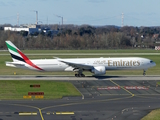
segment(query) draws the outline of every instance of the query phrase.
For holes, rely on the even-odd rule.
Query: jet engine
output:
[[[106,73],[106,71],[105,66],[95,66],[97,67],[93,67],[95,68],[90,71],[96,75],[102,75]]]

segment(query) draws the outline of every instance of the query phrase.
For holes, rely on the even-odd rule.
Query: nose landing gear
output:
[[[146,70],[143,71],[143,76],[147,75],[146,74]]]

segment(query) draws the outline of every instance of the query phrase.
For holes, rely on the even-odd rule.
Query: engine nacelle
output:
[[[94,70],[93,68],[91,72],[95,74],[96,75],[102,75],[106,73],[106,71],[105,66],[96,66],[95,68],[94,66]]]

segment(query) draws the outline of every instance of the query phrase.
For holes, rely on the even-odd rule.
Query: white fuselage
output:
[[[84,58],[66,59],[61,59],[68,62],[76,64],[87,65],[95,67],[98,66],[105,66],[105,69],[108,70],[133,70],[140,69],[147,70],[147,69],[156,65],[154,62],[149,59],[137,57],[124,57],[120,58]],[[75,68],[71,66],[56,59],[44,59],[40,60],[40,59],[38,60],[31,60],[34,64],[43,69],[43,71],[73,71]],[[36,70],[39,71],[37,69],[23,62],[21,63],[24,65],[14,64],[10,65],[12,64],[5,65],[9,66],[21,68],[28,69]],[[87,70],[90,71],[89,69],[85,69],[87,72]]]

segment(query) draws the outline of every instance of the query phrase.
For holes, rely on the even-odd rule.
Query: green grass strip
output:
[[[1,80],[3,81],[0,81],[0,89],[1,87],[0,94],[0,99],[23,99],[23,95],[24,96],[28,95],[28,92],[44,92],[44,98],[42,99],[58,99],[67,96],[81,96],[81,95],[75,88],[72,84],[73,83],[66,82],[48,81],[26,81],[19,81],[15,80],[5,81]],[[29,86],[32,85],[33,85],[36,84],[40,85],[40,88],[35,88]],[[35,96],[31,98],[35,99]]]
[[[160,109],[157,109],[150,112],[150,113],[141,119],[142,120],[160,120]]]
[[[160,82],[157,82],[158,85],[160,85]]]

